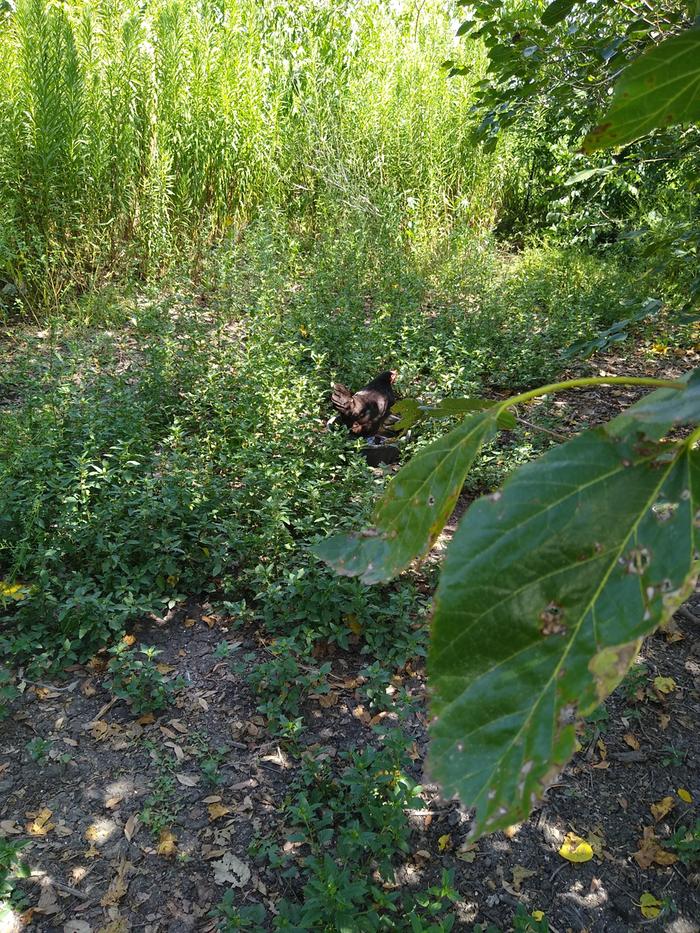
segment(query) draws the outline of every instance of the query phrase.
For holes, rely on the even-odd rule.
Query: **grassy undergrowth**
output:
[[[425,398],[514,390],[549,378],[562,368],[557,349],[615,319],[621,294],[634,294],[633,274],[615,263],[555,249],[535,248],[513,257],[500,256],[486,239],[466,237],[441,258],[407,250],[355,230],[308,245],[281,235],[276,224],[260,221],[240,244],[223,245],[211,258],[198,287],[93,295],[41,329],[16,330],[5,338],[4,393],[7,399],[0,412],[0,569],[5,580],[22,584],[22,590],[4,601],[1,643],[4,655],[54,669],[86,657],[118,636],[128,622],[148,612],[161,614],[191,594],[206,593],[260,618],[270,631],[287,635],[304,628],[308,639],[342,639],[349,613],[370,633],[414,613],[411,579],[394,587],[366,590],[353,581],[336,579],[309,556],[308,545],[330,529],[360,523],[385,480],[367,469],[344,434],[325,429],[329,383],[335,378],[355,384],[390,364],[400,369],[400,392]],[[477,482],[487,488],[515,463],[532,454],[531,442],[515,434],[487,455]]]

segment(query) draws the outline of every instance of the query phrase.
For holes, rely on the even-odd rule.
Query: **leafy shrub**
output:
[[[126,700],[135,714],[159,711],[172,703],[176,692],[184,686],[184,679],[168,680],[160,670],[155,659],[160,652],[152,646],[141,647],[139,653],[143,656],[143,660],[135,658],[129,648],[122,642],[110,649],[111,659],[108,665],[108,671],[111,676],[110,688],[114,696]]]

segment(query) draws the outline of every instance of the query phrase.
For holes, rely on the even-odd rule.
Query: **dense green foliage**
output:
[[[350,382],[396,358],[402,360],[401,393],[418,386],[425,397],[541,381],[558,371],[557,348],[618,314],[616,307],[625,268],[554,250],[531,250],[500,271],[486,241],[467,240],[431,272],[409,263],[400,247],[384,246],[381,267],[358,233],[320,244],[311,259],[261,223],[241,248],[220,251],[206,271],[208,308],[201,310],[195,293],[82,302],[71,314],[115,329],[82,331],[56,323],[40,337],[22,338],[4,378],[11,396],[22,401],[0,411],[0,559],[5,577],[25,585],[21,599],[5,598],[9,623],[1,638],[12,654],[54,665],[85,657],[146,611],[161,615],[185,595],[206,590],[260,613],[269,630],[290,635],[290,628],[312,622],[317,637],[347,638],[346,614],[357,614],[370,640],[407,610],[399,592],[387,603],[353,584],[334,581],[306,552],[306,545],[330,528],[358,521],[380,487],[368,483],[365,467],[348,453],[344,435],[323,430],[327,388],[332,375]],[[496,482],[510,460],[527,457],[532,443],[521,438],[513,450],[494,450],[480,481]],[[480,263],[465,267],[465,258],[481,255]]]
[[[444,396],[500,398],[554,378],[573,358],[643,333],[661,333],[661,350],[687,345],[689,331],[667,311],[691,306],[700,293],[696,130],[658,134],[611,156],[588,157],[575,150],[599,118],[619,66],[687,24],[684,6],[672,2],[653,14],[646,3],[466,3],[475,24],[468,43],[454,37],[456,24],[439,3],[345,0],[341,3],[154,0],[144,2],[19,0],[0,4],[0,307],[3,355],[0,377],[0,656],[36,675],[88,659],[149,613],[160,619],[191,597],[207,599],[247,633],[255,628],[269,644],[266,661],[234,665],[276,742],[298,757],[307,695],[329,689],[314,649],[331,642],[364,655],[357,691],[369,711],[408,716],[408,698],[386,690],[395,671],[427,651],[427,613],[435,566],[386,582],[434,541],[465,482],[474,495],[491,490],[550,443],[502,409],[488,409],[442,438],[445,420],[465,411]],[[405,737],[388,735],[326,767],[303,761],[283,809],[308,853],[300,871],[284,860],[282,838],[258,840],[250,854],[291,875],[300,895],[280,904],[279,928],[390,929],[405,915],[414,930],[449,930],[450,881],[401,896],[381,886],[409,838],[404,812],[414,796]],[[429,417],[403,448],[408,469],[389,484],[386,472],[369,472],[344,434],[326,430],[329,384],[336,379],[355,386],[391,364],[400,370],[399,394],[419,397]],[[358,527],[386,485],[390,493],[378,513],[404,550],[397,555],[376,538],[363,540],[353,558],[379,586],[369,589],[322,566],[311,550],[331,530]],[[137,711],[167,708],[180,684],[162,675],[153,657],[112,647],[111,690]],[[163,768],[141,811],[142,823],[156,835],[177,819],[175,761],[151,749]],[[217,913],[222,929],[257,928],[262,912],[227,897]],[[430,512],[412,508],[427,463],[432,471]],[[0,708],[16,696],[12,676],[0,668]],[[219,752],[202,757],[201,770],[216,784]],[[697,851],[694,828],[676,842],[689,859]],[[548,923],[522,915],[516,929],[545,929]],[[573,688],[590,689],[580,656]],[[29,752],[42,757],[49,743],[37,736]],[[5,852],[5,882],[18,853]],[[222,641],[217,658],[235,650]]]
[[[392,15],[380,0],[346,0],[341,4],[257,3],[246,0],[196,4],[175,0],[124,3],[77,0],[63,4],[21,0],[5,16],[0,34],[0,286],[27,305],[56,304],[68,288],[85,289],[120,270],[156,273],[180,249],[194,250],[196,260],[214,235],[231,228],[238,237],[259,207],[280,209],[280,220],[308,233],[336,225],[341,217],[374,218],[397,236],[421,238],[460,214],[488,225],[503,201],[499,175],[490,171],[508,157],[481,158],[468,143],[467,113],[474,81],[448,85],[437,67],[452,41],[450,20],[437,4]],[[482,57],[477,49],[471,59],[476,79]]]

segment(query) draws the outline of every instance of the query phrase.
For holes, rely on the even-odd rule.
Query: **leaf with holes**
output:
[[[624,676],[642,638],[669,616],[692,586],[698,531],[693,525],[700,503],[700,452],[686,444],[670,445],[640,438],[638,428],[619,435],[599,427],[555,448],[511,476],[499,494],[479,500],[467,511],[450,545],[436,597],[429,670],[434,715],[430,759],[432,773],[448,795],[458,794],[465,806],[476,807],[475,834],[496,830],[524,819],[549,782],[575,750],[575,721],[593,710]],[[646,400],[651,422],[655,403],[664,406],[664,394],[655,393]]]
[[[315,553],[342,575],[360,576],[363,582],[369,584],[391,580],[414,559],[426,553],[439,535],[459,496],[467,473],[482,445],[494,436],[497,426],[497,409],[491,408],[467,418],[450,432],[423,449],[396,475],[378,506],[374,518],[374,527],[362,533],[329,537],[315,547]]]
[[[676,124],[691,123],[700,120],[700,28],[692,28],[660,43],[638,58],[626,68],[616,83],[612,102],[601,123],[588,134],[583,143],[584,151],[590,153],[600,149],[625,145],[654,130]]]

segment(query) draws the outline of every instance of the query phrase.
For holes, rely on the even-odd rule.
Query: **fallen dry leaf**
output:
[[[198,775],[180,774],[176,774],[176,780],[182,785],[188,787],[193,787],[198,784],[200,779]]]
[[[127,920],[123,918],[116,918],[98,930],[97,933],[129,933],[129,924]]]
[[[640,744],[636,737],[632,733],[628,733],[623,736],[623,739],[628,746],[634,750],[640,750]]]
[[[676,792],[679,798],[685,803],[690,804],[693,802],[693,798],[689,791],[684,788],[678,788]]]
[[[639,904],[642,915],[648,919],[654,919],[660,915],[662,905],[660,901],[653,895],[649,892],[646,892],[641,895]]]
[[[59,913],[60,908],[57,902],[55,889],[46,878],[41,885],[41,892],[40,897],[35,909],[39,913],[50,915]]]
[[[442,853],[452,847],[452,842],[450,834],[443,834],[438,839],[438,850]]]
[[[208,812],[210,821],[214,821],[226,815],[231,812],[231,808],[219,802],[215,802],[208,805]]]
[[[129,842],[133,839],[138,827],[138,815],[134,813],[127,820],[124,827],[124,835]]]
[[[535,871],[527,869],[517,864],[512,870],[512,887],[516,894],[520,892],[523,881],[537,873]]]
[[[651,804],[650,809],[656,823],[663,818],[675,807],[675,799],[671,796],[667,796],[655,803]]]
[[[656,676],[653,681],[653,685],[656,691],[661,694],[666,695],[672,692],[676,689],[676,682],[672,677]]]
[[[225,854],[220,861],[211,863],[214,871],[214,878],[216,883],[221,885],[226,884],[230,884],[236,887],[241,887],[248,883],[251,877],[251,873],[250,868],[231,852]]]
[[[55,824],[50,822],[52,811],[45,807],[34,817],[33,821],[27,824],[27,831],[30,835],[37,836],[43,836],[55,828]]]
[[[596,826],[594,830],[590,831],[587,835],[586,840],[591,847],[596,858],[602,859],[604,855],[604,847],[606,842],[601,826]]]
[[[566,836],[562,845],[558,851],[560,855],[568,861],[576,863],[590,861],[593,857],[593,850],[590,844],[585,840],[575,834],[570,832]]]
[[[107,891],[100,901],[100,905],[104,907],[113,907],[126,895],[128,888],[127,878],[132,865],[123,858],[118,864],[116,873],[111,882]]]
[[[672,865],[677,861],[677,857],[672,853],[664,849],[655,835],[653,827],[647,825],[643,830],[643,837],[640,841],[638,851],[633,853],[633,857],[641,869],[646,869],[655,863],[664,866]]]
[[[165,829],[161,831],[158,845],[156,849],[157,854],[166,857],[171,857],[175,855],[177,848],[177,842],[175,837],[170,830]]]
[[[319,704],[322,708],[329,708],[336,705],[338,702],[338,695],[335,691],[330,691],[329,693],[320,695],[318,700]]]
[[[477,843],[464,843],[455,853],[460,860],[471,864],[475,859],[479,851]]]

